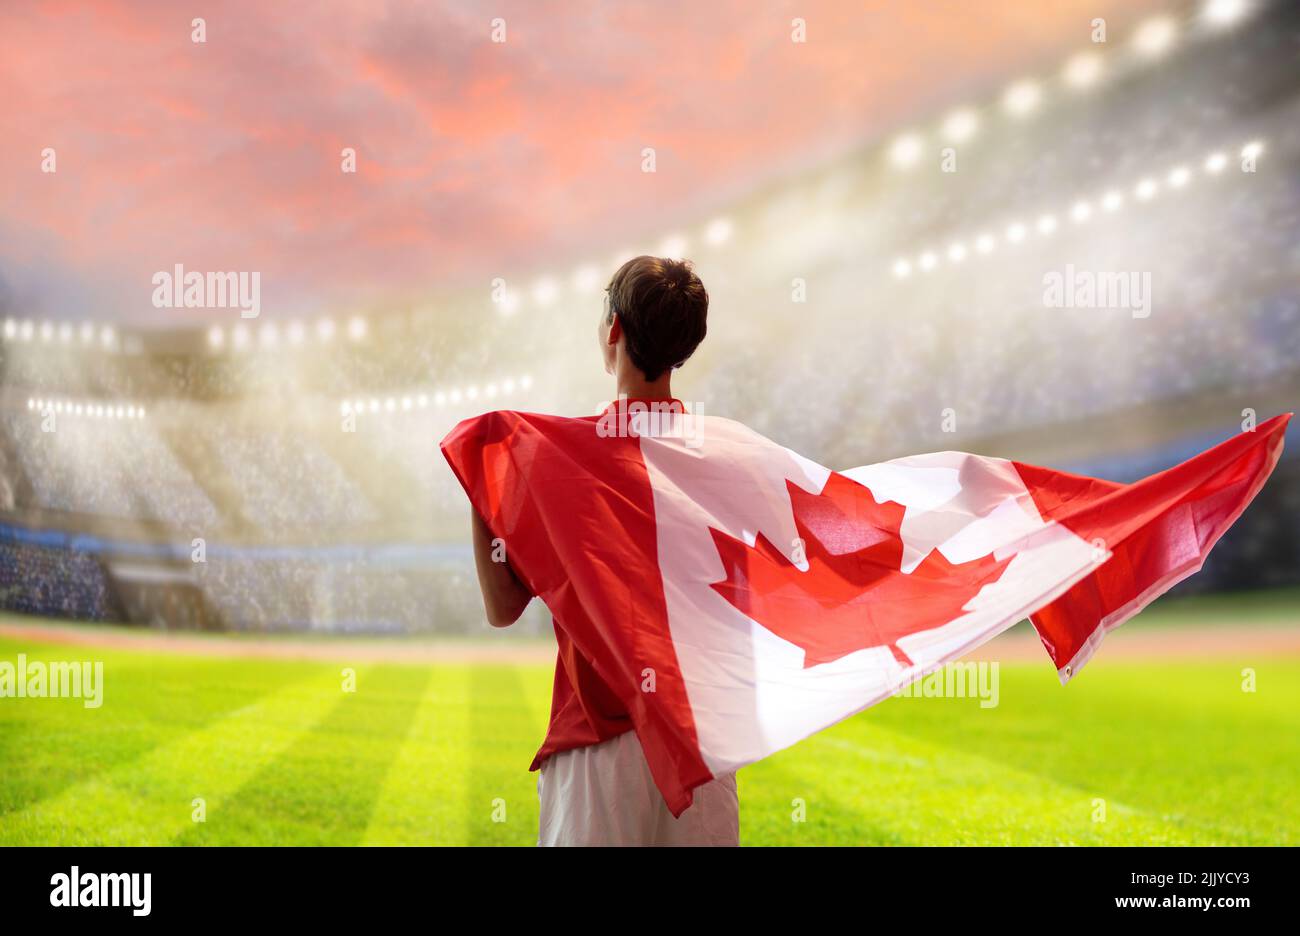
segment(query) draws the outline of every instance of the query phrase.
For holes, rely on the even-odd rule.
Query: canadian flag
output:
[[[918,455],[839,472],[831,471],[729,419],[622,401],[599,416],[578,419],[501,410],[463,421],[441,442],[444,455],[524,584],[543,600],[578,650],[627,707],[658,787],[675,816],[688,808],[693,787],[765,757],[877,702],[1029,617],[1065,683],[1078,673],[1109,631],[1201,566],[1208,552],[1259,491],[1280,456],[1288,414],[1273,418],[1159,474],[1126,485],[958,451]]]

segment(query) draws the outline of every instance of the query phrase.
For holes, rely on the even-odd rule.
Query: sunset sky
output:
[[[0,7],[0,172],[0,301],[6,315],[166,324],[207,321],[211,310],[156,310],[150,304],[152,273],[182,264],[189,270],[261,271],[263,309],[310,315],[413,291],[437,291],[574,266],[682,223],[699,222],[768,179],[817,164],[948,107],[995,93],[1007,80],[1050,68],[1087,43],[1091,18],[1106,15],[1115,34],[1158,4],[1106,0],[899,2],[531,2],[331,3],[309,16],[305,5],[280,3],[105,3],[9,2]],[[343,147],[357,149],[357,174],[339,171]],[[790,41],[793,17],[807,20],[808,42]],[[641,172],[641,149],[657,150],[657,173]],[[191,41],[192,17],[206,18],[206,43]],[[506,20],[507,42],[491,42],[492,18]],[[42,149],[56,150],[57,173],[41,172]]]

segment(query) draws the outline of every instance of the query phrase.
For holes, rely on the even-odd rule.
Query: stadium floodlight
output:
[[[401,401],[401,407],[403,411],[410,411],[413,407],[413,400],[409,397],[403,397]]]
[[[249,330],[244,324],[240,323],[235,325],[232,329],[231,334],[232,345],[237,349],[243,349],[248,346],[250,338]]]
[[[397,402],[394,398],[390,397],[385,400],[384,409],[390,413],[396,410]]]
[[[675,259],[681,259],[686,255],[688,248],[688,244],[686,238],[681,235],[670,235],[661,242],[658,249],[659,255],[666,258]]]
[[[350,401],[344,400],[340,405],[340,413],[343,415],[351,414],[352,408]]]
[[[34,326],[30,320],[24,320],[19,327],[19,339],[25,342],[30,341],[33,335]]]
[[[58,335],[60,343],[67,344],[71,341],[73,332],[71,324],[65,322],[60,325],[58,331]]]
[[[1041,101],[1041,89],[1034,81],[1024,80],[1011,85],[1004,94],[1002,103],[1005,111],[1012,116],[1021,117],[1030,114],[1037,108]]]
[[[717,246],[726,242],[731,238],[733,231],[732,222],[726,218],[717,218],[710,222],[706,228],[705,235],[706,241],[711,245]]]
[[[471,385],[465,389],[465,396],[467,400],[473,400],[477,398],[478,394],[478,390],[475,385]]]
[[[422,409],[427,408],[429,401],[427,394],[420,393],[417,398],[417,406]]]
[[[208,345],[212,348],[217,349],[221,348],[224,343],[224,331],[220,326],[214,325],[209,330],[207,336]]]
[[[599,271],[593,264],[586,264],[574,272],[573,279],[573,285],[575,290],[581,293],[590,293],[595,291],[599,283]]]
[[[35,408],[35,400],[30,397],[27,401],[27,407],[30,411]]]
[[[893,264],[893,275],[899,279],[908,277],[911,273],[911,263],[905,259],[899,258]]]
[[[291,345],[302,345],[305,335],[305,329],[302,323],[298,321],[293,321],[289,324],[288,331],[288,337]]]
[[[144,419],[146,416],[146,410],[142,407],[137,410],[137,419]]]
[[[54,333],[54,329],[53,324],[47,321],[42,323],[40,329],[40,338],[43,343],[48,343],[53,339]]]
[[[529,375],[525,375],[520,378],[520,385],[522,389],[526,390],[530,388],[532,384],[532,377]]]
[[[1036,227],[1039,233],[1045,235],[1050,234],[1056,230],[1057,226],[1057,219],[1052,214],[1046,214],[1039,217],[1036,224]]]
[[[513,379],[508,378],[503,381],[502,387],[503,391],[508,394],[513,392],[515,388],[515,383]]]
[[[1184,166],[1179,166],[1171,170],[1167,178],[1168,185],[1174,189],[1181,188],[1187,184],[1191,177],[1190,171]]]
[[[459,389],[453,389],[449,395],[449,402],[454,405],[460,403],[462,395]]]
[[[1202,11],[1203,18],[1212,25],[1216,27],[1222,27],[1230,25],[1238,21],[1248,12],[1249,4],[1244,0],[1207,0]]]
[[[1070,215],[1072,220],[1077,223],[1081,223],[1085,222],[1091,217],[1092,211],[1091,205],[1086,201],[1077,201],[1072,207]]]
[[[79,416],[83,415],[84,408],[82,404],[78,403],[75,407],[75,415]]]
[[[1251,160],[1255,159],[1262,154],[1264,147],[1262,141],[1252,141],[1244,146],[1240,152],[1241,157],[1247,160]]]
[[[1227,156],[1221,152],[1216,152],[1209,155],[1204,164],[1205,171],[1210,174],[1218,174],[1227,166]]]
[[[82,343],[87,345],[92,343],[94,338],[95,328],[93,322],[83,322],[80,328],[80,338]]]
[[[1133,38],[1134,46],[1140,54],[1149,57],[1157,57],[1163,54],[1171,47],[1176,36],[1177,28],[1174,20],[1166,15],[1147,20],[1138,27]]]
[[[558,288],[554,280],[548,277],[537,281],[532,288],[532,296],[539,306],[548,307],[554,302],[558,295]]]
[[[62,413],[64,410],[64,402],[60,400],[55,402],[54,407],[54,411],[57,413]]]
[[[976,247],[977,251],[983,254],[988,254],[993,250],[995,245],[993,237],[986,233],[979,236],[976,241]]]
[[[134,405],[129,405],[127,408],[127,419],[135,419],[137,415],[136,408]]]
[[[951,112],[944,120],[942,126],[942,134],[947,141],[955,143],[961,143],[971,138],[978,128],[978,118],[975,112],[969,108],[964,108]]]
[[[934,269],[937,263],[937,257],[933,252],[925,251],[918,259],[918,267],[924,272],[928,272]]]
[[[442,407],[446,402],[446,394],[442,391],[436,391],[433,400],[435,406]]]
[[[116,418],[120,419],[124,418],[125,412],[123,407],[120,404],[116,409]]]
[[[1120,192],[1116,190],[1111,190],[1104,195],[1101,203],[1104,210],[1108,212],[1113,212],[1119,209],[1123,203],[1123,198]]]
[[[495,383],[490,383],[485,386],[484,393],[487,398],[494,398],[497,393],[497,387]]]
[[[17,336],[17,324],[12,318],[5,318],[3,325],[3,333],[6,340],[11,340]]]
[[[111,326],[104,326],[101,330],[101,343],[106,348],[111,348],[115,341],[116,336],[114,330]]]
[[[503,315],[509,316],[514,314],[517,311],[520,301],[518,293],[507,289],[500,297],[497,303]]]
[[[950,245],[947,251],[947,256],[950,261],[954,263],[959,263],[963,261],[967,254],[967,248],[961,243],[955,243]]]
[[[1006,239],[1011,243],[1020,243],[1024,238],[1026,234],[1026,228],[1022,223],[1016,222],[1008,226],[1006,233]]]
[[[379,412],[381,405],[380,400],[372,398],[369,402],[368,408],[371,413],[375,413]]]
[[[1156,194],[1157,188],[1157,184],[1153,179],[1145,178],[1139,182],[1135,189],[1135,194],[1138,199],[1142,201],[1148,201]]]
[[[367,324],[365,319],[360,316],[353,316],[349,321],[347,327],[349,339],[353,341],[359,341],[365,338],[367,331]]]
[[[333,320],[329,318],[322,318],[316,322],[316,334],[318,339],[322,342],[329,342],[333,338],[335,331],[335,326]]]
[[[896,168],[905,169],[915,165],[921,156],[922,148],[922,142],[920,137],[912,132],[896,138],[889,147],[889,160]]]
[[[259,330],[259,341],[262,346],[267,347],[273,347],[277,345],[279,340],[279,332],[277,326],[272,322],[268,322],[263,324]]]
[[[1083,52],[1075,55],[1068,60],[1062,72],[1063,79],[1068,86],[1077,89],[1082,89],[1090,87],[1095,84],[1100,77],[1102,70],[1102,61],[1101,56],[1094,52]]]

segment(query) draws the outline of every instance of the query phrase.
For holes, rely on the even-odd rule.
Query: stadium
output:
[[[0,844],[531,844],[537,837],[536,781],[525,769],[545,730],[555,652],[550,614],[539,601],[508,631],[487,628],[475,576],[465,497],[438,445],[461,419],[492,409],[589,415],[610,397],[591,337],[610,273],[636,254],[690,258],[711,293],[710,337],[676,379],[680,396],[833,467],[943,450],[984,453],[1122,482],[1145,478],[1295,405],[1300,398],[1300,9],[1292,3],[1214,2],[1145,4],[1150,16],[1115,16],[1104,44],[1076,28],[1076,51],[916,108],[909,120],[871,128],[864,143],[718,198],[666,225],[629,227],[621,244],[565,232],[559,261],[483,261],[498,274],[286,313],[266,297],[256,318],[235,310],[146,321],[76,311],[30,313],[18,288],[0,294],[0,659],[103,660],[104,706],[93,711],[72,700],[0,705]],[[967,699],[895,698],[740,773],[744,844],[1296,844],[1300,814],[1292,789],[1300,751],[1300,465],[1294,445],[1200,572],[1114,635],[1086,675],[1062,690],[1027,623],[986,646],[978,659],[1000,663],[999,704],[988,710]],[[1116,303],[1044,303],[1044,274],[1139,270],[1149,287]]]

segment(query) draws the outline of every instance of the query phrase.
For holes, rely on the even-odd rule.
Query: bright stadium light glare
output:
[[[1119,209],[1123,203],[1123,198],[1120,192],[1116,190],[1111,190],[1104,195],[1102,201],[1102,206],[1105,211],[1109,212],[1113,212]]]
[[[33,398],[29,398],[27,402],[27,407],[30,411],[35,408],[35,402]]]
[[[1154,58],[1164,54],[1171,47],[1176,36],[1177,28],[1173,19],[1167,15],[1147,20],[1139,26],[1133,37],[1134,46],[1141,55]]]
[[[47,321],[42,323],[40,329],[40,338],[43,343],[48,343],[53,339],[54,333],[54,329],[53,324]]]
[[[62,413],[64,410],[64,402],[60,400],[55,402],[54,409],[55,413]]]
[[[894,276],[901,279],[909,276],[911,272],[911,263],[905,259],[899,258],[893,263],[893,272]]]
[[[497,393],[497,387],[495,383],[488,383],[484,390],[485,396],[489,398],[494,398]]]
[[[5,318],[3,325],[3,333],[5,338],[10,340],[17,336],[17,324],[12,318]]]
[[[444,391],[437,391],[434,395],[434,405],[438,407],[445,405],[447,397]]]
[[[498,306],[502,314],[506,316],[512,315],[517,311],[520,301],[518,293],[508,290],[503,293],[498,301]]]
[[[993,250],[995,245],[993,237],[986,233],[979,236],[976,241],[976,247],[977,251],[983,254],[988,254]]]
[[[58,336],[60,343],[67,344],[71,341],[73,333],[72,326],[67,322],[60,324],[58,331]]]
[[[471,385],[465,389],[465,396],[467,400],[473,400],[477,398],[478,394],[478,390],[475,385]]]
[[[233,346],[238,349],[242,349],[248,346],[249,340],[249,330],[243,323],[233,326],[231,337]]]
[[[325,342],[332,340],[335,332],[335,325],[331,318],[323,318],[317,321],[315,330],[318,340]]]
[[[135,419],[137,414],[135,405],[129,405],[127,408],[127,419]]]
[[[1218,174],[1227,166],[1227,156],[1221,152],[1216,152],[1209,155],[1204,164],[1205,171],[1210,174]]]
[[[952,112],[946,117],[942,125],[942,133],[945,139],[954,143],[961,143],[971,138],[978,128],[978,117],[972,109],[963,108]]]
[[[346,415],[350,414],[352,410],[352,406],[350,402],[345,400],[341,403],[340,407],[340,411],[342,415]]]
[[[558,286],[552,278],[547,277],[537,281],[532,288],[532,295],[535,302],[542,307],[548,307],[554,302],[558,295]]]
[[[1168,185],[1174,189],[1182,188],[1187,184],[1191,177],[1190,171],[1185,166],[1180,166],[1171,170],[1167,178]]]
[[[80,416],[84,414],[84,408],[83,404],[78,403],[75,407],[75,415]]]
[[[391,412],[395,411],[397,404],[396,399],[390,397],[385,400],[384,407],[386,411]]]
[[[371,413],[375,413],[379,412],[381,405],[380,400],[372,398],[369,402],[368,408]]]
[[[522,389],[526,390],[530,388],[532,384],[532,377],[529,375],[525,375],[520,378],[520,385]]]
[[[121,419],[125,417],[125,411],[123,406],[119,405],[116,409],[116,418]]]
[[[508,394],[513,392],[515,388],[515,384],[514,379],[508,378],[503,381],[503,392]]]
[[[1212,25],[1216,27],[1228,26],[1238,21],[1248,12],[1249,4],[1244,0],[1207,0],[1202,11],[1203,18]]]
[[[924,272],[928,272],[934,269],[937,263],[937,258],[933,252],[927,251],[922,253],[918,260],[918,267]]]
[[[111,326],[106,326],[101,329],[101,343],[106,348],[111,348],[116,340],[116,334]]]
[[[680,259],[686,256],[688,246],[686,238],[681,235],[670,235],[662,241],[658,248],[659,256],[671,259]]]
[[[1142,201],[1147,201],[1155,196],[1157,189],[1157,184],[1153,179],[1147,178],[1140,181],[1135,189],[1135,196]]]
[[[80,337],[82,344],[91,344],[94,338],[95,328],[94,324],[90,322],[83,322],[80,328]]]
[[[449,397],[450,403],[454,405],[460,403],[462,396],[460,389],[454,389],[450,392]]]
[[[1026,234],[1026,229],[1023,224],[1016,222],[1007,227],[1006,238],[1010,243],[1017,243],[1022,242]]]
[[[1063,79],[1068,86],[1077,89],[1082,89],[1090,87],[1096,83],[1101,76],[1102,68],[1102,61],[1101,56],[1094,52],[1082,52],[1071,57],[1067,62],[1062,73]]]
[[[910,133],[896,138],[891,144],[889,150],[889,159],[896,168],[905,169],[915,165],[919,159],[922,151],[922,141],[918,135]]]
[[[1037,108],[1041,101],[1041,89],[1034,81],[1024,80],[1011,85],[1004,94],[1002,102],[1005,111],[1012,116],[1021,117],[1030,114]]]
[[[1262,141],[1252,141],[1244,146],[1240,152],[1241,157],[1247,160],[1251,160],[1255,159],[1262,154],[1264,147]]]
[[[1081,223],[1085,222],[1091,217],[1092,211],[1091,205],[1085,201],[1078,201],[1072,206],[1070,215],[1072,220],[1077,223]]]
[[[29,320],[24,320],[19,327],[19,339],[25,342],[31,340],[33,333],[33,323]]]
[[[277,326],[273,323],[268,322],[263,324],[259,330],[259,341],[262,346],[267,347],[273,347],[277,345],[279,340],[279,332]]]
[[[225,337],[223,329],[219,326],[214,325],[208,330],[207,337],[208,345],[212,348],[217,349],[221,348],[224,344]]]
[[[709,223],[705,232],[706,241],[711,245],[718,246],[730,240],[733,230],[732,222],[726,218],[717,218]]]
[[[576,291],[583,293],[594,292],[599,284],[599,272],[594,265],[588,264],[579,268],[573,275],[573,285]]]
[[[422,393],[417,396],[417,404],[419,408],[424,409],[428,407],[429,401],[427,394]]]
[[[1037,219],[1036,227],[1039,233],[1045,235],[1049,234],[1055,231],[1057,227],[1057,220],[1053,215],[1048,214],[1041,216]]]
[[[403,411],[410,411],[413,407],[413,400],[409,397],[403,397],[401,401],[401,407]]]
[[[367,324],[365,318],[358,316],[354,316],[348,321],[347,330],[349,339],[353,341],[359,341],[365,338],[367,331]]]
[[[288,337],[291,345],[301,345],[305,337],[305,329],[302,323],[298,321],[292,321],[288,328]]]
[[[966,258],[967,250],[963,244],[959,243],[955,243],[950,245],[947,251],[947,256],[950,261],[954,263],[960,263]]]

